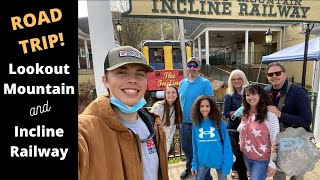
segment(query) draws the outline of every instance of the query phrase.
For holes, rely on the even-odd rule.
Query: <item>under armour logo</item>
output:
[[[214,127],[210,127],[210,131],[203,131],[203,128],[200,128],[199,130],[200,132],[199,137],[202,138],[203,138],[203,135],[206,134],[210,134],[210,138],[216,137],[215,136],[214,132],[215,128]]]

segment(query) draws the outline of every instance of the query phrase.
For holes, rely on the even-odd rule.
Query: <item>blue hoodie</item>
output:
[[[192,170],[198,170],[199,163],[200,164],[206,167],[218,169],[222,169],[222,174],[229,174],[232,167],[233,161],[233,157],[231,145],[230,141],[225,122],[221,119],[221,134],[223,138],[223,146],[221,140],[217,126],[213,123],[210,118],[205,120],[204,120],[198,125],[193,125],[192,139],[193,151]]]

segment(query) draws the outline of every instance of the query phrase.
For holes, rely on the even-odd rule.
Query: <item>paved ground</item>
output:
[[[172,164],[169,165],[169,179],[172,180],[180,180],[180,175],[185,169],[185,163],[183,162],[180,163]],[[320,179],[320,161],[318,161],[313,171],[307,172],[305,176],[304,180],[315,180]],[[212,179],[216,180],[217,178],[216,173],[213,169],[212,171],[212,175],[215,177]],[[229,180],[231,180],[231,176],[229,174],[228,179]],[[187,180],[192,180],[192,179],[191,175]],[[267,178],[267,180],[272,180],[272,178]],[[289,177],[287,177],[287,180],[289,180]]]

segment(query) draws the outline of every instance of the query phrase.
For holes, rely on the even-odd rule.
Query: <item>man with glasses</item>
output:
[[[265,89],[272,97],[274,106],[268,106],[268,110],[274,113],[279,118],[280,126],[280,131],[284,131],[285,127],[303,127],[306,131],[310,132],[311,131],[310,127],[312,115],[311,108],[311,102],[306,90],[301,86],[297,84],[289,82],[287,79],[284,66],[278,62],[268,64],[267,69],[267,78],[271,85],[268,85]],[[275,180],[285,180],[286,178],[285,173],[277,171],[276,175],[272,178]],[[303,180],[303,176],[292,176],[291,179],[296,180]]]
[[[121,46],[113,49],[109,51],[106,57],[104,65],[105,74],[102,79],[105,86],[109,93],[101,96],[94,100],[84,111],[79,117],[78,126],[78,170],[79,180],[98,180],[102,179],[137,180],[168,180],[168,165],[166,149],[166,140],[159,116],[150,113],[145,109],[141,108],[147,103],[143,97],[146,91],[147,79],[147,72],[153,72],[153,68],[146,64],[146,58],[136,49],[129,46]]]
[[[191,114],[192,106],[196,98],[202,95],[215,96],[212,87],[211,82],[205,78],[199,75],[199,71],[201,68],[201,63],[196,57],[190,57],[187,64],[188,77],[182,80],[180,83],[178,92],[179,92],[183,116],[183,122],[180,126],[180,138],[182,149],[185,154],[186,160],[186,169],[180,176],[181,179],[186,179],[191,173],[191,163],[193,158],[192,139],[192,125]],[[209,171],[206,176],[206,179],[212,179]]]

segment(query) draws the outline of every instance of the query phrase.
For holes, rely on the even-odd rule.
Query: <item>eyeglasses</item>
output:
[[[282,71],[278,71],[278,72],[267,73],[268,78],[269,77],[273,77],[275,73],[276,76],[280,76],[282,73]]]
[[[241,81],[243,79],[241,78],[233,78],[230,80],[235,81]]]
[[[197,68],[198,66],[198,64],[187,64],[187,67],[190,68]]]

